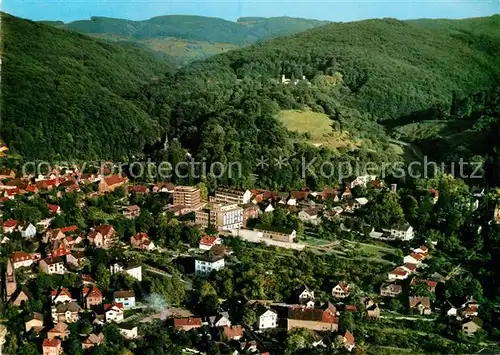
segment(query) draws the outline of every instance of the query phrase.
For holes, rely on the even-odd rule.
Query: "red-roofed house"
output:
[[[130,186],[128,190],[130,193],[141,194],[148,194],[149,192],[149,191],[148,187],[141,185],[133,185],[135,186]]]
[[[91,309],[92,307],[101,305],[103,301],[103,296],[101,291],[96,287],[90,287],[84,286],[82,290],[82,297],[85,305],[87,309]]]
[[[425,258],[426,257],[422,254],[420,254],[412,252],[411,254],[404,257],[404,263],[410,263],[419,266],[421,263]]]
[[[355,339],[351,332],[348,329],[343,337],[343,340],[344,346],[348,351],[352,351],[353,348],[354,350],[355,344]]]
[[[150,240],[148,234],[143,232],[135,235],[131,237],[131,243],[133,247],[141,249],[150,251],[155,249],[155,247],[154,243]]]
[[[192,318],[188,317],[190,318],[178,318],[174,319],[174,327],[177,331],[178,330],[188,331],[195,328],[199,328],[203,325],[202,324],[201,318]]]
[[[78,230],[78,226],[74,225],[69,226],[65,227],[64,227],[60,229],[61,232],[66,234],[69,233],[74,232]]]
[[[43,351],[43,355],[58,355],[62,354],[61,340],[57,339],[45,339],[43,342],[42,347]]]
[[[411,273],[415,272],[417,268],[417,265],[415,264],[409,263],[405,263],[401,268]]]
[[[14,268],[15,269],[19,268],[20,267],[29,267],[35,262],[41,259],[41,257],[40,253],[27,253],[23,251],[20,251],[12,253],[11,257]]]
[[[242,326],[238,325],[234,325],[236,326],[225,326],[224,329],[224,335],[226,339],[231,340],[239,340],[243,335],[243,330]]]
[[[326,307],[322,309],[316,308],[310,308],[302,306],[288,307],[287,322],[287,329],[290,330],[296,328],[300,328],[318,331],[338,331],[338,320],[333,309]]]
[[[7,234],[8,233],[12,233],[15,229],[18,223],[16,220],[12,219],[7,219],[9,220],[4,221],[2,226],[3,228],[3,232]]]
[[[109,248],[115,243],[116,239],[116,233],[114,229],[111,225],[100,225],[88,234],[88,238],[89,242],[97,247],[101,247],[105,249]]]
[[[71,294],[67,288],[60,288],[62,289],[57,289],[52,291],[51,294],[51,299],[53,304],[71,302],[73,299]]]
[[[140,207],[136,205],[131,205],[133,206],[128,206],[124,209],[123,214],[127,219],[133,219],[139,216],[141,211]]]
[[[104,305],[105,317],[105,321],[108,322],[114,321],[115,322],[119,322],[123,320],[124,316],[124,308],[122,304],[120,303],[117,303],[113,304],[106,304]]]
[[[48,204],[48,208],[50,213],[55,214],[59,214],[61,213],[61,209],[60,206],[53,204]]]
[[[215,236],[204,235],[200,241],[199,244],[199,248],[203,250],[210,250],[213,246],[217,244],[221,244],[221,239]]]
[[[409,276],[409,272],[400,267],[396,267],[396,268],[388,273],[388,279],[391,280],[405,280]]]
[[[345,298],[349,296],[352,287],[347,282],[343,281],[342,281],[332,289],[332,296],[338,298]]]
[[[119,174],[115,175],[108,176],[102,179],[99,183],[99,192],[102,193],[110,192],[122,186],[128,182],[128,178],[123,176]]]

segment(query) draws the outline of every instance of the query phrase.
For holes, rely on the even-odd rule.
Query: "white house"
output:
[[[23,229],[24,228],[20,228],[21,236],[26,239],[30,239],[34,237],[36,234],[37,233],[36,228],[33,224],[30,223],[30,224]]]
[[[195,274],[203,276],[208,275],[213,271],[217,271],[225,267],[224,261],[224,257],[219,255],[215,255],[209,252],[210,253],[195,257]]]
[[[222,242],[221,238],[214,236],[204,235],[200,241],[199,244],[199,249],[204,250],[210,250],[213,246],[217,244],[221,244]]]
[[[260,331],[261,330],[272,328],[276,328],[277,326],[277,317],[278,319],[277,313],[273,311],[262,305],[257,306],[257,327]]]
[[[222,312],[216,316],[210,316],[208,320],[209,321],[209,325],[213,327],[224,327],[228,326],[229,327],[231,326],[231,322],[229,318],[229,316],[227,312]]]
[[[23,251],[18,251],[20,252],[16,252],[12,253],[11,257],[14,268],[15,269],[22,267],[30,267],[32,264],[40,259],[40,254],[38,253],[27,253]]]
[[[51,294],[51,299],[53,304],[63,303],[72,302],[73,300],[71,293],[65,288],[60,288],[62,289],[57,289],[52,291]]]
[[[139,281],[142,281],[142,269],[141,265],[136,264],[132,263],[125,265],[124,265],[120,263],[116,263],[110,266],[110,271],[112,275],[121,272],[123,272],[131,276]]]
[[[122,304],[125,310],[130,309],[135,307],[135,293],[132,291],[117,291],[115,292],[114,293],[114,301],[116,304],[118,303]]]
[[[274,208],[270,202],[266,207],[265,207],[263,212],[265,213],[269,213],[274,211]]]
[[[317,225],[321,223],[321,219],[318,215],[319,210],[316,208],[313,208],[309,209],[303,210],[298,213],[298,216],[301,221],[305,223],[309,223],[315,225]]]
[[[44,273],[51,274],[65,274],[66,270],[63,259],[60,257],[56,257],[54,258],[48,258],[41,260],[39,264],[40,268]]]
[[[374,175],[362,175],[364,176],[359,176],[350,182],[350,188],[355,188],[353,187],[359,186],[366,187],[367,183],[376,179],[376,176]]]
[[[388,230],[383,230],[390,232],[391,237],[396,239],[400,239],[404,241],[409,241],[413,239],[414,237],[414,231],[412,227],[408,224],[406,224],[399,226],[395,226]]]
[[[114,321],[115,322],[119,322],[123,320],[124,316],[124,309],[123,305],[118,303],[119,304],[106,304],[104,305],[105,315],[105,321],[108,322]]]
[[[120,333],[124,336],[125,339],[134,339],[138,337],[138,330],[137,326],[132,326],[128,327],[125,325],[120,325],[118,329],[119,329]]]
[[[298,295],[298,299],[299,303],[302,301],[308,300],[310,299],[314,299],[314,291],[308,289],[308,287],[304,286],[299,290]]]
[[[348,297],[351,291],[352,287],[351,285],[344,281],[342,281],[332,288],[332,296],[336,298],[344,298]]]
[[[410,274],[409,272],[400,267],[398,267],[388,273],[388,279],[391,280],[403,280],[407,279]]]
[[[425,257],[423,254],[416,253],[412,252],[411,254],[405,256],[404,259],[404,263],[408,263],[417,265],[417,266],[421,265],[421,264]]]

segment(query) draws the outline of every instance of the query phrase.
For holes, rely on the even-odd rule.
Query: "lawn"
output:
[[[347,133],[336,130],[331,126],[333,122],[329,117],[329,116],[323,113],[314,112],[310,110],[282,110],[277,117],[285,126],[290,131],[302,133],[307,133],[311,136],[308,142],[318,147],[322,146],[333,149],[341,147],[349,147],[355,150],[357,143],[351,140]]]

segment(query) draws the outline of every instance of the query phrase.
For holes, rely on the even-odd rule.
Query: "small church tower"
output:
[[[5,280],[6,300],[8,301],[17,288],[17,284],[15,274],[15,270],[11,259],[9,257],[7,264],[5,275]]]

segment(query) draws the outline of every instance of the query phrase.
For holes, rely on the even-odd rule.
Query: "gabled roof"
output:
[[[78,226],[74,225],[69,226],[65,227],[64,227],[59,230],[63,233],[75,232],[74,231],[78,230]]]
[[[202,322],[201,319],[202,318],[193,318],[189,317],[187,318],[178,318],[174,319],[174,327],[177,328],[183,327],[186,326],[196,326],[201,327]]]
[[[141,241],[149,240],[149,237],[147,233],[143,232],[139,233],[133,236],[133,238],[137,241],[139,241],[143,240]]]
[[[70,298],[72,298],[72,296],[68,289],[66,288],[60,288],[62,289],[57,289],[52,291],[51,294],[51,296],[55,298],[59,296],[66,296]]]
[[[16,220],[12,219],[9,219],[3,222],[3,227],[7,228],[11,228],[16,226],[18,222]]]
[[[19,261],[29,260],[30,259],[34,259],[33,254],[28,253],[23,251],[12,252],[11,257],[12,261],[15,263]]]
[[[395,269],[389,272],[389,274],[397,275],[402,276],[408,276],[408,272],[400,267],[396,267]]]
[[[117,291],[115,292],[114,293],[114,298],[124,298],[135,297],[135,295],[134,291]]]
[[[43,260],[47,265],[51,265],[60,263],[64,263],[63,259],[59,256],[58,257],[48,258],[43,259]]]
[[[112,226],[107,224],[102,224],[104,225],[100,225],[94,229],[103,235],[105,236],[106,235],[110,234],[113,228]]]
[[[104,178],[105,183],[109,186],[115,185],[121,183],[126,182],[128,179],[119,174],[114,175],[108,176]]]
[[[55,338],[51,339],[44,339],[43,343],[43,347],[60,347],[61,343],[62,342],[58,339]]]
[[[118,308],[119,310],[123,311],[124,308],[122,303],[116,303],[112,304],[105,304],[104,306],[104,310],[106,311],[110,310],[114,308]]]
[[[337,318],[330,312],[325,310],[312,308],[300,307],[288,307],[288,313],[287,318],[292,319],[308,321],[314,321],[319,322],[337,324]]]
[[[208,246],[211,246],[216,242],[218,238],[214,236],[204,235],[200,241],[200,244]]]
[[[348,330],[347,330],[344,336],[345,342],[350,345],[353,346],[355,345],[355,339],[352,333]]]
[[[411,297],[410,295],[409,300],[409,304],[410,308],[414,308],[415,307],[419,304],[423,304],[421,305],[429,309],[431,306],[430,299],[427,297]]]
[[[82,293],[83,297],[101,297],[102,299],[103,295],[102,292],[96,287],[88,287],[84,286],[82,290]]]
[[[225,336],[229,338],[240,337],[243,335],[243,329],[241,325],[237,325],[233,326],[225,326],[224,328],[224,332]]]

